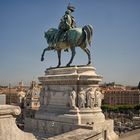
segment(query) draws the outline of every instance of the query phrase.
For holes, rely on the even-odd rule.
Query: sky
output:
[[[73,14],[76,21],[77,27],[82,27],[89,24],[93,25],[93,35],[92,46],[88,48],[91,50],[92,60],[92,64],[96,69],[96,73],[103,76],[103,82],[114,82],[125,85],[132,85],[137,86],[140,79],[140,0],[0,0],[0,85],[6,85],[10,83],[13,85],[17,84],[20,80],[27,84],[34,80],[38,80],[38,77],[43,76],[46,68],[52,67],[56,66],[58,62],[56,52],[46,52],[44,62],[40,61],[42,52],[45,47],[47,47],[47,43],[44,37],[44,32],[51,28],[58,28],[59,23],[61,18],[64,14],[67,8],[69,2],[76,8]],[[72,64],[77,65],[86,64],[88,60],[87,61],[87,56],[80,48],[76,48],[76,55]],[[66,65],[70,58],[70,53],[62,52],[62,65]]]

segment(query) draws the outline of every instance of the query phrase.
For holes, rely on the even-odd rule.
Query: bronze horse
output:
[[[45,31],[45,37],[49,46],[43,50],[42,57],[41,56],[41,61],[45,60],[44,59],[44,55],[46,51],[55,50],[57,51],[58,57],[58,63],[57,67],[60,67],[61,63],[61,50],[67,50],[69,47],[71,50],[71,54],[72,52],[71,58],[67,65],[66,64],[67,68],[71,64],[76,53],[75,51],[75,47],[80,47],[88,56],[88,63],[87,65],[91,64],[91,59],[90,50],[86,47],[89,45],[91,45],[91,41],[93,33],[93,27],[91,25],[87,25],[82,28],[72,28],[67,31],[66,32],[66,33],[61,34],[61,36],[60,38],[59,30],[54,28],[50,28],[46,33]]]

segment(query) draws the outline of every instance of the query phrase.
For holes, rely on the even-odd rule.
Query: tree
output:
[[[103,111],[114,111],[114,112],[118,111],[118,107],[117,106],[107,105],[102,105],[102,107],[101,107]]]
[[[134,109],[136,110],[140,110],[140,104],[136,104],[138,105],[135,105]]]
[[[140,83],[139,81],[138,88],[139,90],[140,88]]]

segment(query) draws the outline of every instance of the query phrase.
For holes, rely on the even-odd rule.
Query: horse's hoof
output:
[[[86,65],[91,65],[91,62],[90,62]]]
[[[42,56],[41,61],[44,61],[44,58]]]
[[[61,66],[59,65],[58,64],[56,68],[59,68]]]
[[[67,64],[66,67],[70,67],[70,64]]]
[[[65,49],[64,52],[69,52],[69,50],[67,49]]]

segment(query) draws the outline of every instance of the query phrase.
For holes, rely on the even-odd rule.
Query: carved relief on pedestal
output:
[[[85,108],[86,100],[86,94],[83,88],[81,88],[78,94],[78,106],[81,110],[81,108]]]
[[[46,105],[48,105],[51,98],[51,95],[49,87],[46,87],[45,90],[44,103]]]
[[[78,108],[80,109],[85,108],[89,108],[94,109],[94,107],[99,107],[99,108],[101,107],[101,103],[104,96],[103,95],[100,91],[101,90],[97,87],[92,87],[87,89],[83,89],[83,87],[81,87],[79,92],[77,94],[75,91],[77,98],[75,101],[76,102],[78,102]]]
[[[45,88],[42,88],[40,94],[40,105],[44,105],[44,100]]]
[[[67,103],[66,104],[67,107],[68,105],[71,109],[75,109],[79,108],[80,109],[85,108],[89,108],[94,109],[94,107],[99,107],[99,108],[101,107],[101,103],[104,96],[103,95],[100,91],[101,90],[97,87],[93,87],[87,88],[86,89],[82,87],[81,87],[79,92],[76,92],[75,88],[70,87],[72,88],[71,92],[69,89],[69,91],[61,92],[55,91],[51,91],[49,87],[46,86],[42,91],[41,95],[40,100],[41,105],[46,105],[46,106],[53,103],[53,105],[56,101],[57,102],[59,101],[55,99],[57,98],[58,100],[58,96],[60,99],[65,98],[65,103],[64,102],[64,100],[62,104],[63,104]],[[61,104],[60,102],[59,104]]]
[[[95,102],[95,96],[94,89],[92,87],[86,92],[87,104],[86,103],[87,107],[92,108],[94,108]]]
[[[70,92],[69,97],[69,104],[72,109],[76,109],[77,108],[76,105],[76,97],[77,95],[75,90],[74,89]]]
[[[95,93],[95,99],[96,103],[94,104],[98,107],[101,107],[102,99],[103,101],[104,96],[101,92],[99,88],[96,88]]]

